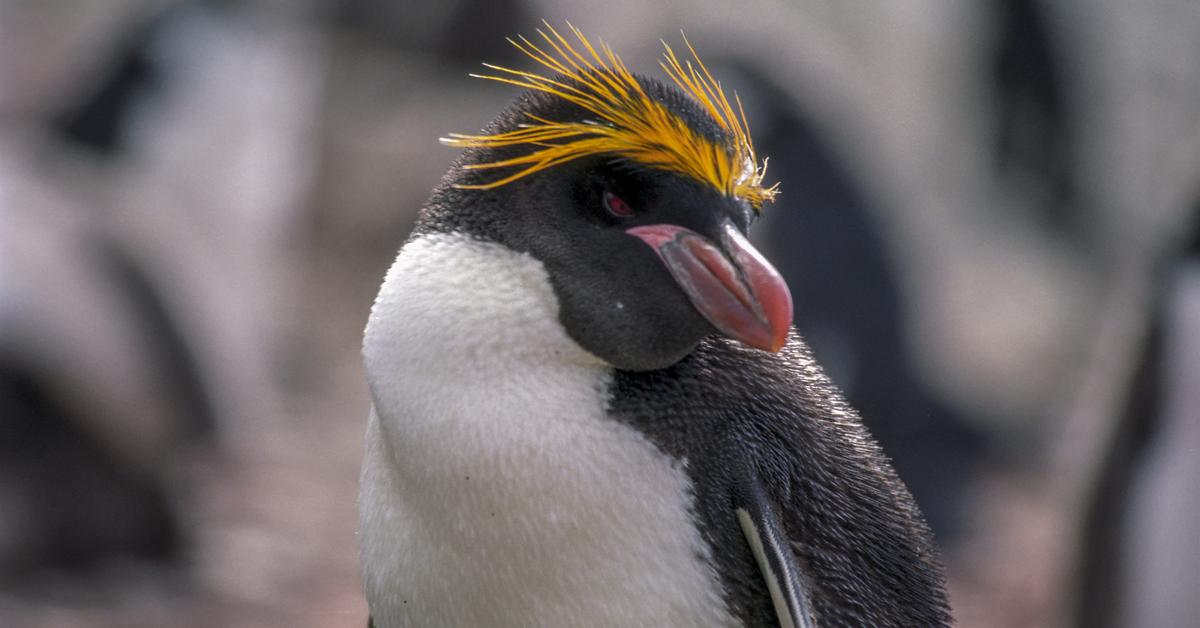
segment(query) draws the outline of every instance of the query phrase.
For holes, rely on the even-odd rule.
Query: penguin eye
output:
[[[611,215],[620,218],[628,217],[634,215],[634,210],[626,201],[606,189],[603,193],[602,201],[605,209]]]

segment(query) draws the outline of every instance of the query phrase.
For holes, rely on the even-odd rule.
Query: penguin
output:
[[[364,332],[363,357],[371,398],[359,500],[362,576],[374,627],[410,626],[946,626],[951,622],[942,569],[930,531],[902,481],[791,326],[792,299],[780,275],[746,238],[747,229],[778,191],[765,183],[739,102],[729,100],[691,46],[684,61],[666,44],[662,64],[670,83],[633,74],[603,41],[595,45],[569,23],[569,39],[545,22],[538,41],[523,37],[510,41],[542,68],[533,72],[493,66],[486,78],[525,88],[521,97],[478,135],[452,134],[443,142],[464,149],[431,196],[383,281]]]

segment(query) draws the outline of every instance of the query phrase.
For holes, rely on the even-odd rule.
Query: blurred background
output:
[[[755,141],[783,192],[752,235],[785,274],[796,298],[796,323],[896,463],[937,532],[949,569],[952,600],[960,627],[1200,626],[1200,321],[1200,6],[1191,1],[995,0],[868,3],[806,0],[552,2],[548,0],[5,0],[0,3],[0,626],[363,626],[366,616],[357,569],[355,485],[369,400],[359,359],[361,333],[375,290],[422,203],[456,153],[436,142],[440,135],[478,130],[516,95],[511,89],[466,77],[483,61],[527,68],[503,38],[567,20],[618,49],[631,67],[656,77],[660,39],[678,44],[682,28],[714,71],[745,103]]]

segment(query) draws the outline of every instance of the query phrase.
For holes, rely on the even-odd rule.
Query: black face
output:
[[[724,222],[731,221],[744,233],[753,215],[749,208],[675,175],[634,168],[628,164],[597,159],[575,164],[523,188],[519,195],[520,224],[508,235],[510,243],[528,251],[545,264],[561,304],[560,318],[568,332],[581,346],[619,368],[630,370],[659,369],[674,363],[692,350],[703,337],[716,331],[697,310],[650,246],[625,231],[631,227],[663,223],[680,225],[716,241]]]
[[[756,215],[747,202],[727,197],[707,185],[677,174],[645,167],[627,160],[603,155],[570,161],[490,190],[455,189],[452,184],[487,182],[498,176],[495,171],[463,170],[462,165],[488,162],[507,155],[494,151],[476,150],[465,153],[440,186],[426,210],[418,230],[464,231],[530,254],[545,265],[560,305],[560,320],[570,336],[584,348],[622,370],[651,370],[672,365],[695,348],[702,338],[717,331],[684,290],[651,245],[626,231],[642,225],[677,225],[716,243],[730,226],[743,235]],[[538,95],[526,96],[488,130],[492,132],[509,128],[528,110],[548,119],[584,118],[585,114]]]

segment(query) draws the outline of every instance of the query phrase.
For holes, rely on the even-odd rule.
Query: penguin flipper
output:
[[[745,484],[736,501],[735,510],[739,523],[770,593],[780,628],[817,628],[812,612],[808,593],[805,588],[797,562],[784,533],[773,503],[757,479],[751,476]]]

